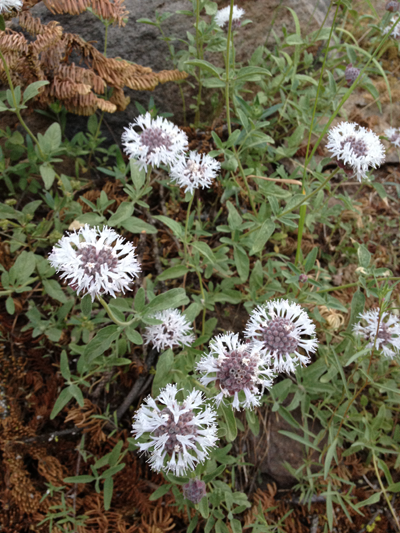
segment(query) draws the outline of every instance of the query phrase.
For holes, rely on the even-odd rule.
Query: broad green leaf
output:
[[[235,263],[241,282],[244,283],[246,282],[249,274],[250,267],[250,263],[249,258],[245,250],[240,246],[238,245],[234,247],[234,257]]]
[[[197,249],[204,257],[208,262],[212,264],[215,263],[215,258],[211,248],[210,249],[209,245],[204,242],[200,241],[196,241],[192,243],[193,248]]]
[[[207,61],[198,59],[192,59],[194,60],[187,61],[183,64],[185,65],[197,67],[208,72],[208,73],[217,78],[220,79],[220,75],[219,72],[222,71]]]
[[[24,103],[34,97],[38,94],[39,94],[39,89],[44,86],[50,83],[46,80],[40,80],[35,82],[34,82],[29,85],[24,92],[23,97],[23,101]]]
[[[163,215],[154,215],[153,218],[160,221],[164,224],[171,229],[174,235],[179,238],[183,237],[184,233],[184,229],[181,223],[178,222],[170,218]]]
[[[13,315],[15,312],[15,306],[13,298],[11,296],[7,296],[9,297],[6,300],[6,309],[8,314]]]
[[[138,331],[136,330],[134,326],[129,326],[124,330],[129,341],[136,345],[142,345],[143,341],[142,337]]]
[[[90,475],[79,475],[81,476],[76,476],[68,477],[63,479],[63,482],[68,483],[89,483],[95,480],[95,477],[94,477]]]
[[[54,406],[50,415],[50,420],[54,419],[57,415],[65,406],[71,400],[73,396],[72,392],[68,386],[67,388],[62,390],[54,405]]]
[[[184,276],[189,270],[186,266],[182,265],[179,265],[168,268],[163,273],[158,276],[157,275],[157,280],[161,281],[178,278]]]
[[[114,482],[113,484],[113,479],[114,478],[110,477],[105,480],[103,487],[104,501],[104,507],[105,511],[109,510],[110,509],[113,492]]]
[[[327,479],[331,464],[333,458],[336,452],[336,448],[338,443],[338,438],[335,438],[334,440],[329,447],[325,458],[324,469],[324,479]]]
[[[162,310],[179,307],[188,303],[188,299],[185,290],[182,288],[175,288],[177,289],[172,289],[162,294],[156,296],[150,303],[145,306],[143,313],[148,316]]]
[[[236,421],[233,409],[231,405],[225,405],[221,403],[218,410],[222,412],[226,422],[227,432],[226,438],[229,443],[235,440],[237,435],[237,428]]]
[[[60,358],[60,370],[62,375],[65,380],[69,380],[71,378],[71,374],[70,372],[68,358],[67,354],[65,350],[62,350]]]
[[[52,185],[56,176],[56,174],[51,164],[47,163],[43,163],[39,168],[41,176],[44,182],[45,188],[45,189],[49,190]]]
[[[130,217],[131,217],[134,211],[134,202],[122,202],[119,206],[116,212],[112,215],[108,221],[108,225],[114,227],[112,226],[120,225],[124,221]]]
[[[251,250],[250,251],[250,255],[253,255],[263,250],[263,249],[275,230],[275,223],[271,220],[266,220],[262,225],[260,229],[255,232],[256,233]]]
[[[42,281],[45,292],[52,298],[59,301],[59,302],[63,303],[67,302],[67,298],[60,285],[56,280],[44,280]]]
[[[126,219],[121,223],[122,227],[132,233],[136,234],[140,233],[155,234],[157,233],[157,229],[152,225],[145,222],[139,218],[132,216]]]
[[[208,498],[207,494],[204,496],[203,497],[198,505],[198,509],[202,517],[206,519],[209,517],[209,509]]]
[[[304,437],[301,436],[291,432],[282,430],[279,430],[279,433],[290,438],[299,442],[307,447],[311,447],[319,452],[322,452],[321,451],[316,445],[312,443]]]
[[[151,495],[149,498],[150,501],[154,501],[162,497],[170,491],[171,485],[169,484],[164,484],[157,488],[155,492],[151,494]]]
[[[157,396],[161,388],[171,381],[171,370],[174,364],[174,355],[172,350],[168,348],[159,358],[156,368],[156,373],[154,377],[152,389],[152,393],[154,397]]]
[[[349,332],[351,332],[354,324],[360,320],[359,315],[364,311],[365,301],[365,297],[364,292],[363,294],[359,288],[354,294],[352,299],[351,306],[351,314],[349,324],[347,330]]]
[[[360,245],[358,249],[358,253],[359,263],[361,267],[365,268],[365,269],[369,267],[371,259],[371,254],[368,250],[364,245]]]

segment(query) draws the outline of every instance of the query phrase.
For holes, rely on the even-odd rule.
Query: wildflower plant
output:
[[[165,102],[150,98],[146,109],[136,102],[140,115],[124,130],[121,146],[105,147],[103,117],[89,116],[87,130],[67,139],[68,112],[53,101],[51,111],[57,119],[44,133],[33,132],[24,119],[24,108],[40,105],[58,88],[42,79],[25,87],[16,48],[33,62],[63,51],[65,36],[34,56],[4,23],[20,4],[0,1],[0,78],[10,86],[0,97],[0,112],[14,113],[24,131],[6,127],[0,148],[0,234],[2,399],[7,437],[0,461],[10,480],[35,475],[31,487],[44,487],[43,472],[55,479],[42,460],[38,469],[24,470],[27,458],[15,458],[14,443],[40,441],[49,456],[55,451],[46,443],[67,436],[72,443],[62,447],[74,472],[60,482],[61,469],[57,468],[57,488],[50,490],[45,521],[62,531],[118,517],[120,529],[171,529],[175,517],[190,531],[253,533],[290,529],[286,512],[267,513],[257,485],[272,464],[279,467],[279,458],[265,445],[283,419],[291,427],[277,431],[289,449],[293,440],[302,448],[299,463],[286,465],[301,502],[321,498],[324,527],[330,531],[379,502],[399,527],[396,506],[399,433],[396,427],[400,323],[396,314],[399,277],[388,269],[397,267],[396,198],[386,192],[384,149],[376,132],[346,121],[345,105],[361,81],[378,107],[385,104],[381,88],[389,84],[384,70],[396,44],[397,2],[379,22],[374,15],[350,9],[352,1],[331,3],[325,26],[305,31],[292,9],[293,23],[281,32],[265,29],[266,45],[257,47],[247,61],[237,48],[245,11],[237,6],[197,0],[179,16],[188,18],[188,35],[176,38],[168,34],[164,22],[174,15],[164,11],[140,22],[158,30],[169,52],[183,105],[182,116],[167,118]],[[122,85],[95,97],[87,78],[74,85],[96,109],[124,108]],[[11,481],[7,497],[31,525],[40,512],[37,493],[25,500]],[[57,31],[34,20],[25,1],[20,21],[44,38],[28,44],[31,50]],[[88,42],[80,45],[106,69],[131,72],[132,64],[99,57]],[[370,486],[366,497],[353,473],[367,467]],[[61,157],[73,163],[74,177],[58,173]],[[341,169],[361,182],[355,189],[337,177]],[[391,127],[384,135],[397,147],[399,131]],[[26,453],[37,463],[36,446],[26,446]],[[138,515],[151,516],[154,524],[138,523]],[[23,377],[20,361],[37,376]],[[361,36],[351,35],[351,27],[362,29]],[[374,86],[364,75],[373,69]],[[75,492],[84,484],[86,498]],[[38,367],[47,381],[37,380]],[[350,62],[343,73],[343,57]],[[26,527],[10,522],[10,528]]]

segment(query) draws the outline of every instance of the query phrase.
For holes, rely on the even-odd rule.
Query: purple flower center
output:
[[[109,270],[111,271],[117,267],[118,261],[117,257],[114,255],[111,247],[105,247],[97,251],[95,246],[90,244],[83,244],[80,249],[76,253],[77,257],[79,257],[81,261],[81,265],[87,275],[93,275],[97,274],[101,275],[102,266],[107,265]]]
[[[350,136],[345,139],[341,142],[341,149],[344,149],[345,145],[350,142],[351,150],[354,152],[355,156],[360,157],[365,156],[368,154],[368,150],[367,145],[361,138],[357,140],[354,136]]]
[[[240,352],[234,349],[232,352],[225,354],[227,356],[218,362],[219,369],[216,374],[217,381],[221,389],[226,389],[231,396],[242,390],[254,381],[257,371],[257,360],[253,357],[250,356],[249,352]]]
[[[298,346],[298,339],[290,334],[295,330],[295,324],[290,319],[281,317],[276,317],[270,321],[266,327],[262,329],[264,345],[272,352],[282,355],[295,352]]]
[[[386,323],[382,322],[381,322],[379,326],[379,330],[377,335],[377,339],[381,340],[381,344],[387,345],[391,342],[392,338],[391,332],[389,328]],[[369,333],[369,339],[372,343],[374,341],[375,335],[376,330],[373,332]]]
[[[157,150],[161,148],[170,149],[172,145],[171,141],[167,134],[160,128],[154,128],[146,128],[141,134],[140,138],[141,144],[148,148],[148,154],[154,153]]]
[[[188,424],[193,420],[194,416],[193,411],[189,411],[180,415],[178,422],[175,423],[173,415],[170,409],[166,408],[161,411],[162,416],[166,419],[163,425],[157,428],[153,433],[155,437],[159,437],[168,433],[168,439],[165,444],[166,451],[171,455],[174,450],[178,452],[181,448],[181,444],[177,438],[178,435],[183,436],[192,435],[197,436],[197,427],[193,424]],[[180,410],[184,409],[184,407],[180,405]]]

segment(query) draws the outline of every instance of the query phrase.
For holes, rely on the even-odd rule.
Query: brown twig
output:
[[[302,186],[302,182],[298,180],[289,179],[277,178],[270,178],[262,176],[254,175],[249,175],[248,178],[255,178],[273,182],[278,183],[285,183],[298,185]]]

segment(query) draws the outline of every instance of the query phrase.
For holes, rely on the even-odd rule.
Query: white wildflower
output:
[[[254,345],[266,358],[268,362],[273,368],[275,372],[294,372],[298,364],[307,365],[310,361],[309,353],[315,352],[318,342],[315,336],[315,326],[305,311],[296,303],[278,299],[270,301],[265,305],[257,307],[251,314],[244,333]],[[299,352],[300,347],[305,351],[306,355]]]
[[[383,34],[386,34],[390,32],[391,36],[396,39],[400,39],[400,18],[397,16],[392,16],[389,25],[383,30]],[[396,22],[397,22],[396,27],[395,25],[393,29],[391,29]]]
[[[194,190],[202,187],[203,189],[210,187],[212,182],[215,178],[220,169],[220,163],[215,159],[205,154],[201,154],[191,151],[188,158],[181,157],[171,169],[170,178],[174,181],[181,187],[185,187],[185,192],[193,193]]]
[[[381,318],[378,332],[379,310],[377,309],[373,309],[360,314],[359,318],[367,324],[363,326],[361,321],[354,326],[353,330],[355,334],[361,336],[368,341],[368,346],[372,348],[375,345],[378,350],[381,350],[386,357],[391,358],[399,354],[400,348],[400,323],[398,319],[395,315],[383,312]]]
[[[365,177],[370,167],[375,168],[383,163],[385,159],[385,150],[377,135],[373,132],[355,123],[343,122],[330,130],[328,136],[328,143],[326,147],[333,154],[339,167],[343,169],[348,175],[355,175],[360,182]]]
[[[160,324],[146,327],[144,335],[146,344],[150,343],[159,351],[164,351],[167,347],[172,348],[179,345],[188,345],[192,344],[195,338],[192,333],[192,329],[190,324],[182,314],[177,309],[168,309],[157,313],[150,318],[154,318],[163,322]]]
[[[210,352],[201,359],[197,365],[196,370],[203,375],[199,380],[204,386],[214,381],[220,392],[215,399],[218,407],[225,397],[233,397],[232,407],[240,411],[240,407],[251,408],[258,406],[264,389],[271,387],[274,375],[272,370],[268,368],[268,358],[260,354],[259,349],[249,343],[240,342],[237,334],[229,332],[216,337],[209,343]],[[258,387],[261,386],[261,393]]]
[[[0,14],[4,13],[8,13],[9,11],[14,10],[14,9],[18,11],[22,8],[23,4],[22,0],[0,0]]]
[[[87,224],[78,231],[62,237],[54,247],[48,259],[50,263],[61,275],[77,293],[90,294],[93,301],[96,295],[109,294],[115,297],[116,292],[125,292],[140,271],[140,267],[134,253],[135,249],[131,243],[126,241],[111,228],[105,227],[101,230],[97,227],[90,228]]]
[[[392,144],[397,147],[400,147],[400,129],[391,127],[385,130],[385,135]]]
[[[226,31],[229,25],[230,11],[230,5],[216,12],[215,21],[217,25]],[[232,21],[232,27],[235,29],[239,28],[241,23],[241,19],[245,13],[243,9],[235,5],[233,6]]]
[[[179,476],[184,475],[188,470],[192,472],[198,463],[203,463],[208,456],[209,449],[215,447],[217,442],[217,427],[215,423],[216,415],[215,411],[204,403],[204,398],[200,391],[193,390],[183,402],[178,402],[176,398],[178,391],[177,386],[169,384],[166,388],[162,390],[156,399],[148,397],[134,416],[132,432],[137,440],[144,434],[147,442],[137,442],[141,452],[146,452],[151,455],[148,461],[152,469],[156,471],[170,471]]]
[[[147,166],[158,167],[162,164],[167,165],[173,165],[188,147],[188,140],[186,134],[174,124],[162,117],[152,118],[149,112],[140,116],[122,133],[122,142],[124,146],[125,153],[131,158],[137,159],[140,169],[145,168],[147,171]],[[139,134],[134,128],[138,126],[143,130]]]

